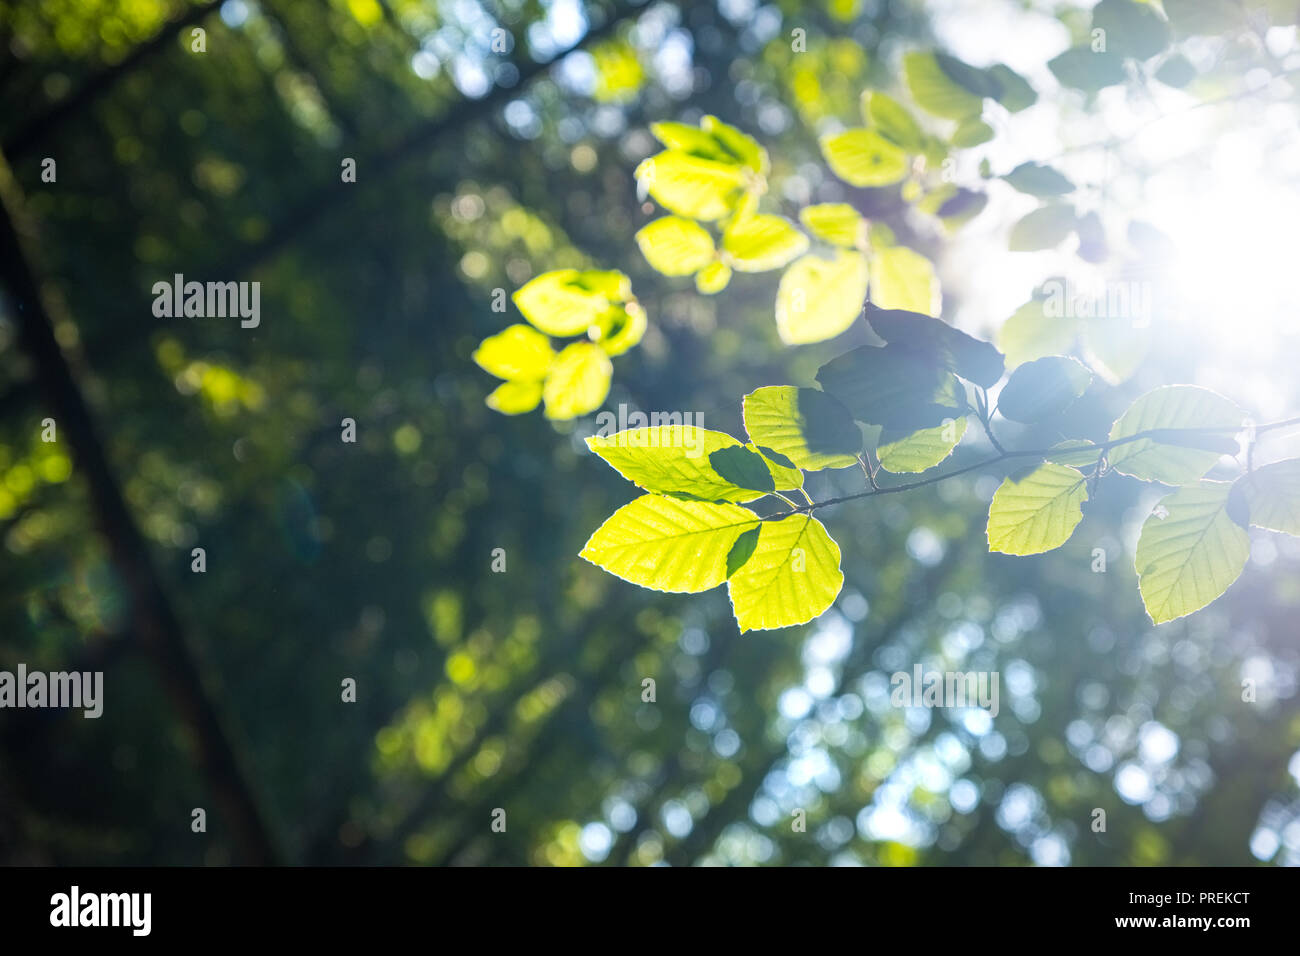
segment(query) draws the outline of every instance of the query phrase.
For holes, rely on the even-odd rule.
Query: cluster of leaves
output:
[[[868,308],[868,322],[883,344],[862,346],[828,362],[816,375],[820,388],[760,387],[742,401],[748,443],[724,433],[676,426],[634,429],[587,439],[592,450],[646,493],[613,514],[588,540],[581,557],[631,582],[660,591],[704,591],[726,582],[740,630],[775,628],[808,622],[830,607],[842,586],[838,546],[812,512],[847,500],[903,491],[969,470],[888,487],[878,483],[884,473],[920,473],[936,467],[954,451],[974,414],[990,434],[993,415],[1025,425],[1056,421],[1093,383],[1091,371],[1070,356],[1048,356],[1022,364],[1006,378],[995,410],[988,409],[987,390],[1005,377],[1005,357],[993,346],[920,313]],[[1135,553],[1140,595],[1153,622],[1160,623],[1197,611],[1219,597],[1240,575],[1249,552],[1248,525],[1300,535],[1300,459],[1249,470],[1233,483],[1204,478],[1223,456],[1240,451],[1234,436],[1247,427],[1245,413],[1226,398],[1204,388],[1176,384],[1145,393],[1114,421],[1106,440],[1073,439],[1044,450],[1004,451],[981,466],[1031,457],[1036,465],[1004,479],[990,503],[987,526],[989,551],[1028,556],[1062,547],[1075,531],[1099,479],[1112,472],[1177,488],[1157,505],[1143,527]],[[815,503],[803,490],[806,472],[861,466],[870,487],[861,493]],[[773,495],[790,507],[766,517],[741,506]]]
[[[637,231],[636,240],[649,265],[668,277],[692,276],[701,294],[719,294],[736,273],[783,270],[774,307],[778,333],[787,344],[813,343],[836,337],[853,325],[868,294],[876,307],[938,314],[941,294],[932,263],[918,251],[899,244],[885,223],[867,221],[850,203],[818,203],[799,210],[806,233],[784,216],[758,211],[770,171],[769,153],[753,137],[713,116],[704,116],[697,126],[676,122],[653,123],[650,130],[665,148],[642,162],[634,172],[640,189],[668,212]],[[953,230],[982,211],[989,201],[985,192],[955,185],[939,171],[954,150],[979,146],[994,137],[985,113],[990,102],[1013,114],[1037,102],[1037,92],[1004,64],[979,69],[943,52],[915,50],[903,56],[902,77],[913,106],[931,119],[928,127],[907,104],[881,90],[865,90],[859,99],[863,125],[820,137],[820,150],[833,174],[853,187],[899,187],[901,198]],[[547,340],[521,325],[486,340],[474,357],[487,371],[507,380],[486,399],[490,407],[510,415],[530,411],[544,400],[547,417],[566,420],[596,409],[607,393],[611,370],[608,358],[636,345],[645,329],[646,315],[632,298],[626,277],[620,272],[563,270],[538,276],[513,296],[527,321],[547,336],[587,336],[556,355]],[[1172,32],[1157,12],[1132,0],[1105,0],[1093,11],[1093,44],[1072,48],[1049,64],[1064,84],[1090,92],[1125,78],[1124,62],[1150,60],[1166,51]],[[1107,257],[1108,246],[1102,222],[1095,212],[1081,213],[1067,201],[1077,186],[1049,164],[1026,162],[1000,178],[1017,190],[1045,201],[1011,227],[1009,243],[1013,251],[1047,250],[1077,234],[1079,256],[1094,263]],[[1133,352],[1134,337],[1108,327],[1094,329],[1105,365]],[[1163,58],[1155,74],[1167,80],[1178,53]],[[1205,28],[1189,14],[1184,34]]]
[[[531,325],[515,324],[484,340],[473,354],[475,363],[504,382],[487,397],[489,407],[506,414],[527,413],[543,402],[547,419],[568,420],[598,409],[608,395],[612,374],[611,359],[640,343],[648,324],[645,312],[633,296],[629,278],[619,271],[566,269],[545,273],[531,280],[514,294],[513,302]],[[575,339],[556,352],[551,338]]]

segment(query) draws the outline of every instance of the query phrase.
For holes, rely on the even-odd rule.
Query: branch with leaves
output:
[[[973,413],[993,435],[984,391],[1003,377],[1004,359],[994,347],[926,315],[868,308],[868,321],[885,344],[863,346],[824,365],[817,376],[821,388],[761,387],[743,398],[747,443],[725,433],[678,425],[650,426],[587,439],[589,448],[646,493],[614,513],[588,540],[581,557],[628,581],[661,591],[698,592],[726,583],[740,630],[777,628],[808,622],[829,608],[843,587],[839,547],[814,512],[829,506],[913,490],[1017,460],[1032,466],[1004,479],[989,506],[986,533],[989,551],[1024,556],[1055,550],[1070,540],[1100,479],[1113,473],[1177,488],[1159,502],[1143,526],[1135,557],[1140,595],[1154,624],[1191,614],[1218,598],[1241,574],[1249,553],[1248,526],[1300,535],[1300,458],[1246,470],[1233,482],[1204,478],[1223,456],[1241,453],[1235,436],[1249,428],[1249,443],[1262,433],[1300,424],[1300,417],[1251,427],[1243,410],[1214,391],[1191,385],[1162,386],[1138,398],[1113,423],[1106,440],[1069,439],[1049,448],[1011,450],[947,472],[894,485],[881,484],[875,471],[864,468],[869,487],[858,493],[796,505],[786,493],[803,493],[805,473],[879,463],[880,472],[919,473],[938,466],[953,453]],[[1014,423],[1049,424],[1068,410],[1092,383],[1092,375],[1072,358],[1056,356],[1021,365],[1003,385],[997,413]],[[789,509],[764,515],[745,507],[771,495],[787,503]]]
[[[1252,429],[1243,474],[1231,483],[1205,479],[1223,455],[1236,455],[1247,415],[1231,401],[1202,387],[1172,384],[1141,396],[1115,421],[1104,441],[1078,437],[1047,449],[1007,450],[994,432],[993,418],[1070,433],[1064,415],[1099,378],[1113,386],[1133,376],[1151,344],[1150,315],[1092,317],[1054,308],[1049,296],[1036,296],[1001,325],[997,348],[940,321],[940,289],[931,261],[847,201],[805,205],[795,221],[761,210],[771,166],[768,151],[746,133],[710,115],[697,124],[653,123],[650,130],[664,148],[636,168],[639,191],[667,211],[635,235],[646,262],[666,277],[692,277],[700,294],[718,294],[740,273],[783,269],[773,310],[781,341],[793,345],[829,340],[852,328],[863,313],[880,343],[856,348],[821,367],[816,388],[764,387],[743,398],[746,439],[685,425],[652,426],[588,438],[589,447],[647,493],[616,512],[589,540],[581,556],[620,577],[659,591],[703,591],[726,582],[741,631],[806,623],[829,607],[842,587],[839,547],[813,512],[844,502],[915,489],[1016,460],[1033,466],[1002,481],[988,511],[989,550],[1024,556],[1054,550],[1071,538],[1102,478],[1114,473],[1174,487],[1144,525],[1135,556],[1141,596],[1154,623],[1172,620],[1209,605],[1240,575],[1249,552],[1247,526],[1300,534],[1300,459],[1254,468],[1254,436],[1295,419]],[[1028,161],[997,177],[986,158],[979,165],[982,184],[957,185],[950,174],[954,156],[992,140],[995,124],[1039,101],[1031,84],[1002,64],[976,68],[940,51],[913,50],[902,56],[900,89],[862,91],[860,125],[819,136],[820,153],[835,176],[851,188],[895,191],[902,205],[950,232],[985,210],[994,179],[1042,203],[1010,226],[1010,252],[1056,249],[1073,237],[1078,258],[1093,264],[1115,257],[1114,228],[1071,198],[1080,188],[1054,165]],[[495,409],[518,414],[544,401],[548,418],[573,418],[597,409],[609,391],[610,357],[637,345],[646,321],[622,273],[568,270],[541,275],[514,294],[526,321],[484,341],[474,359],[505,382],[487,400]],[[1046,64],[1063,87],[1091,96],[1118,84],[1188,86],[1198,73],[1176,43],[1196,35],[1239,32],[1245,23],[1233,10],[1209,21],[1188,4],[1165,3],[1164,14],[1130,0],[1104,0],[1093,9],[1089,37]],[[941,474],[890,485],[884,475],[924,473],[948,459],[974,416],[997,456]],[[808,472],[860,467],[867,489],[815,502],[803,487]],[[1127,223],[1127,251],[1138,258],[1161,259],[1169,240],[1142,222]],[[766,516],[743,506],[771,496],[787,508]],[[557,353],[549,337],[577,337]]]

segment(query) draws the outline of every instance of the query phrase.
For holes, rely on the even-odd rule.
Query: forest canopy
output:
[[[7,862],[168,863],[1095,865],[1296,863],[1300,858],[1300,716],[1293,620],[1300,589],[1300,398],[1291,224],[1300,213],[1300,8],[1291,0],[673,3],[227,0],[219,4],[17,5],[1,11],[0,529],[4,550],[0,671],[104,672],[100,715],[0,708],[0,854]]]

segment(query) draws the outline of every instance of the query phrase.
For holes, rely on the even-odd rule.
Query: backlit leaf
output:
[[[832,397],[814,389],[785,386],[771,386],[757,389],[744,397],[743,414],[746,429],[755,446],[774,451],[787,458],[796,467],[807,471],[854,466],[861,448],[862,436],[848,411]]]
[[[677,276],[690,275],[703,268],[713,261],[715,251],[712,237],[702,226],[691,220],[676,216],[666,216],[655,220],[639,230],[635,237],[643,255],[652,267],[664,275]]]
[[[1244,425],[1244,413],[1231,401],[1205,388],[1187,385],[1175,385],[1158,388],[1140,397],[1114,422],[1109,436],[1111,441],[1155,429],[1204,430],[1207,437],[1226,439]],[[1174,485],[1186,484],[1202,477],[1219,459],[1221,452],[1143,438],[1112,447],[1108,456],[1111,466],[1119,472],[1145,480]],[[1193,433],[1185,433],[1184,439],[1192,439]]]
[[[844,577],[840,567],[840,548],[817,519],[807,514],[794,514],[781,519],[762,522],[754,549],[747,559],[728,579],[728,589],[735,616],[741,632],[798,625],[813,620],[829,608],[842,588]]]
[[[646,494],[617,510],[592,535],[579,555],[612,574],[646,588],[671,592],[699,592],[715,587],[727,579],[727,556],[738,537],[758,525],[759,519],[752,512],[732,504],[682,500]]]
[[[566,347],[556,359],[544,384],[543,393],[546,417],[555,420],[567,420],[593,411],[601,405],[608,393],[612,374],[612,365],[606,353],[598,345],[578,341]]]
[[[902,149],[875,132],[865,129],[851,129],[840,133],[823,136],[820,141],[821,150],[832,171],[840,178],[854,186],[865,187],[878,187],[898,182],[906,176],[908,168],[907,155]]]
[[[1204,607],[1224,593],[1240,574],[1249,555],[1249,536],[1227,513],[1227,502],[1232,484],[1225,482],[1200,481],[1186,486],[1161,500],[1157,508],[1144,524],[1138,539],[1135,558],[1141,596],[1153,623],[1159,624],[1191,613]]]
[[[776,323],[781,339],[788,344],[804,344],[832,338],[846,331],[860,315],[867,295],[869,274],[867,259],[861,252],[840,249],[831,260],[815,254],[806,255],[794,262],[784,273],[779,284],[776,302]]]
[[[994,495],[989,512],[987,531],[990,551],[1019,555],[1035,554],[1058,548],[1067,541],[1082,518],[1081,506],[1088,496],[1085,476],[1075,468],[1045,463],[1019,478],[1007,477]]]

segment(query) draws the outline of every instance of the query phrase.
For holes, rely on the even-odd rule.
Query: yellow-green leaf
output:
[[[1175,430],[1158,442],[1148,438],[1137,439],[1112,447],[1108,456],[1111,466],[1119,472],[1144,480],[1179,486],[1199,479],[1217,462],[1223,451],[1216,447],[1244,425],[1244,413],[1234,403],[1212,391],[1198,386],[1174,385],[1155,389],[1138,398],[1114,423],[1109,436],[1112,441],[1155,429],[1204,431],[1187,431],[1180,435]],[[1196,441],[1204,442],[1203,447],[1196,447]]]
[[[601,318],[596,327],[600,335],[596,340],[604,352],[611,357],[622,354],[639,343],[643,337],[648,325],[646,313],[637,302],[630,302],[611,307]]]
[[[502,379],[540,382],[546,375],[556,354],[547,336],[526,325],[518,324],[507,327],[501,332],[484,340],[472,355],[473,360],[492,375]]]
[[[769,448],[760,448],[752,442],[746,444],[746,448],[762,456],[773,479],[774,485],[774,490],[781,491],[797,489],[802,487],[804,482],[804,475],[789,459]]]
[[[1035,554],[1058,548],[1067,541],[1082,518],[1081,505],[1088,498],[1085,476],[1075,468],[1045,463],[1017,480],[1007,477],[992,498],[986,530],[990,551],[1019,555]]]
[[[611,305],[610,297],[602,292],[591,289],[582,284],[582,274],[572,268],[545,273],[534,278],[514,293],[513,300],[520,311],[531,324],[549,336],[565,337],[585,333]]]
[[[1125,317],[1090,318],[1079,322],[1084,352],[1089,363],[1111,385],[1122,383],[1134,375],[1146,359],[1154,339],[1154,328],[1148,323]]]
[[[907,86],[918,106],[927,112],[940,117],[959,120],[978,115],[982,109],[982,99],[956,83],[945,73],[932,53],[913,50],[904,56],[904,72]]]
[[[1063,204],[1048,204],[1029,213],[1013,225],[1008,245],[1011,251],[1035,251],[1054,248],[1066,239],[1076,228],[1078,221],[1073,209]]]
[[[817,237],[829,243],[846,248],[853,248],[864,235],[863,231],[865,220],[854,207],[846,203],[827,203],[804,207],[800,212],[800,221]]]
[[[833,338],[848,329],[860,315],[867,295],[869,271],[866,257],[860,252],[840,249],[833,259],[825,259],[815,254],[806,255],[794,262],[781,277],[776,302],[776,322],[781,339],[788,344],[804,344]]]
[[[1065,316],[1053,317],[1046,314],[1042,300],[1034,299],[1022,306],[1002,324],[997,333],[997,346],[1005,354],[1006,366],[1012,368],[1029,361],[1047,356],[1068,354],[1072,348],[1079,328],[1078,320]]]
[[[905,152],[876,132],[860,128],[823,136],[820,141],[821,150],[829,166],[838,177],[855,186],[864,187],[878,187],[898,182],[906,176],[908,168],[907,156]]]
[[[893,473],[919,473],[936,466],[951,454],[964,435],[968,421],[964,415],[937,426],[901,435],[895,432],[884,432],[876,449],[876,456],[882,468]]]
[[[1204,607],[1223,594],[1241,573],[1249,555],[1249,536],[1229,516],[1226,505],[1232,484],[1225,482],[1202,481],[1184,487],[1162,499],[1158,507],[1143,525],[1136,548],[1135,565],[1139,578],[1139,589],[1148,614],[1156,624],[1182,617]]]
[[[701,128],[711,135],[730,155],[734,157],[745,167],[760,175],[765,175],[768,171],[768,154],[753,137],[711,115],[707,115],[701,119]]]
[[[696,275],[695,279],[697,290],[703,294],[716,294],[726,288],[732,276],[732,268],[722,261],[714,261],[700,270]]]
[[[860,102],[863,115],[868,125],[881,135],[908,152],[915,153],[921,152],[925,145],[925,134],[911,113],[893,98],[881,92],[867,90],[861,95]]]
[[[542,396],[543,385],[541,381],[505,381],[484,399],[488,407],[503,414],[514,415],[530,412],[539,404]]]
[[[1251,525],[1300,537],[1300,459],[1289,459],[1258,468],[1239,479],[1236,483],[1244,497]]]
[[[745,502],[761,497],[767,492],[747,486],[743,487],[719,474],[711,460],[712,454],[720,450],[744,447],[733,437],[725,433],[693,426],[659,425],[624,430],[610,435],[596,435],[586,439],[588,447],[628,480],[650,493],[714,501]]]
[[[808,239],[788,219],[773,215],[752,215],[733,221],[726,229],[722,238],[722,247],[728,263],[738,272],[761,272],[782,267],[806,251],[809,245]]]
[[[834,398],[818,390],[788,386],[771,386],[757,389],[744,397],[743,416],[747,432],[755,445],[764,450],[769,449],[788,459],[796,467],[808,471],[855,466],[863,438],[849,412]]]
[[[879,250],[871,259],[869,297],[874,306],[884,309],[900,309],[932,316],[940,312],[939,285],[932,262],[908,247],[895,246]]]
[[[697,156],[677,150],[667,150],[643,161],[637,168],[635,175],[653,198],[671,212],[694,219],[710,221],[726,216],[740,196],[745,180],[745,170],[740,164],[722,162]]]
[[[691,501],[647,494],[620,508],[597,529],[585,545],[580,556],[612,574],[646,588],[671,592],[697,592],[711,589],[727,579],[727,554],[741,533],[758,525],[759,519],[751,512],[734,504]]]
[[[612,374],[612,365],[606,353],[597,345],[585,342],[577,342],[566,347],[557,357],[545,382],[543,390],[546,417],[555,420],[566,420],[591,412],[601,405],[608,393]]]
[[[703,268],[713,261],[715,250],[713,239],[707,230],[694,221],[676,216],[664,216],[646,225],[636,233],[635,238],[642,253],[651,266],[659,272],[668,276],[690,275]]]
[[[807,514],[794,514],[781,519],[762,522],[754,549],[747,559],[728,579],[728,589],[734,613],[741,631],[772,629],[808,623],[829,608],[842,588],[844,577],[840,567],[840,548],[817,519]]]

